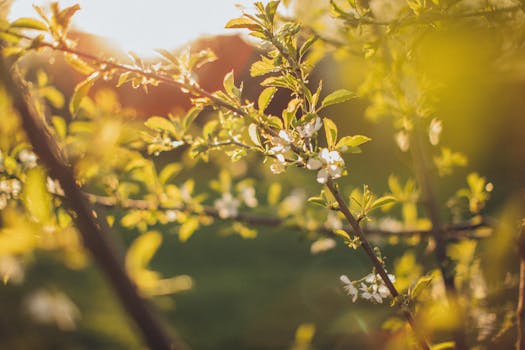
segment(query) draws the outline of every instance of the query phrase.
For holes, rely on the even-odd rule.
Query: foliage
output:
[[[342,290],[355,302],[390,303],[393,308],[383,327],[390,333],[386,348],[465,349],[471,344],[489,349],[508,310],[493,311],[476,248],[481,230],[488,227],[484,211],[494,186],[474,171],[466,176],[466,187],[457,188],[448,200],[440,198],[439,186],[460,167],[467,167],[467,157],[443,144],[441,138],[447,127],[439,105],[453,79],[451,72],[437,72],[429,59],[433,42],[457,28],[470,25],[480,31],[497,30],[501,40],[496,51],[503,60],[524,44],[522,36],[508,34],[508,29],[524,29],[523,4],[511,2],[508,6],[486,6],[480,1],[423,1],[369,2],[332,0],[319,16],[331,15],[327,21],[336,29],[329,38],[312,22],[303,24],[279,14],[280,1],[256,2],[253,10],[227,22],[226,28],[243,28],[266,49],[250,69],[251,76],[263,78],[256,102],[245,99],[242,82],[231,72],[224,77],[221,91],[205,91],[195,78],[195,69],[217,59],[209,49],[201,52],[159,50],[159,61],[150,64],[132,53],[130,66],[77,51],[67,32],[78,5],[62,9],[54,2],[49,11],[35,6],[39,19],[25,18],[0,23],[4,57],[30,82],[31,103],[58,145],[65,164],[71,166],[78,183],[104,225],[132,237],[123,260],[127,272],[146,298],[190,290],[194,286],[190,276],[181,275],[165,278],[150,266],[166,235],[175,234],[183,244],[209,226],[218,227],[224,235],[236,234],[246,239],[256,238],[262,226],[301,231],[312,243],[311,252],[315,254],[331,249],[339,242],[353,250],[363,249],[370,263],[362,278],[352,279],[341,269]],[[0,109],[0,272],[5,283],[22,283],[23,266],[37,250],[52,251],[70,268],[81,268],[88,263],[75,220],[78,215],[66,207],[67,195],[38,156],[41,150],[32,148],[16,115],[23,112],[10,102],[11,93],[2,87]],[[348,133],[347,125],[334,116],[336,108],[345,108],[355,99],[367,99],[366,118],[381,124],[390,119],[399,157],[406,157],[413,173],[406,179],[385,170],[384,194],[375,193],[352,175],[354,158],[376,140],[357,132]],[[147,90],[160,84],[172,84],[191,97],[193,107],[182,115],[151,116],[142,124],[128,120],[113,91],[92,89],[102,80]],[[61,52],[70,66],[86,77],[75,87],[68,103],[42,69],[33,76],[25,69],[24,58],[32,51],[40,52],[47,48]],[[359,86],[332,90],[312,78],[316,64],[325,56],[340,58],[357,57],[368,68]],[[436,260],[433,265],[418,261],[413,251],[404,251],[391,265],[377,236],[411,246],[423,241]],[[61,326],[75,322],[78,311],[59,291],[43,300],[52,309],[64,304],[71,323],[55,318],[44,320]],[[299,324],[292,349],[311,349],[315,343],[315,332],[323,325]],[[300,174],[307,180],[289,190],[283,185],[285,173]],[[217,178],[200,180],[193,171],[213,168]],[[284,107],[276,113],[273,101],[283,91],[288,98]],[[254,170],[235,174],[232,164],[252,164]],[[489,324],[468,326],[484,317]]]

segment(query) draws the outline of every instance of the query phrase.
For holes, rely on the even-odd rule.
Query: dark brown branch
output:
[[[357,220],[351,213],[347,204],[338,189],[335,183],[330,179],[326,185],[336,200],[339,206],[338,208],[345,217],[351,226],[354,232],[359,238],[362,246],[365,252],[371,261],[376,271],[381,277],[393,298],[399,297],[399,293],[388,276],[388,275],[382,263],[376,255],[372,247],[365,236]],[[407,320],[414,332],[418,341],[420,348],[426,350],[430,349],[429,343],[420,332],[416,324],[412,314],[407,308],[402,307],[403,314]]]
[[[85,246],[108,279],[123,306],[140,330],[145,343],[153,350],[170,350],[187,349],[181,341],[174,342],[168,334],[146,300],[141,297],[137,287],[127,274],[122,259],[111,238],[111,234],[107,229],[104,218],[97,218],[91,205],[81,189],[75,178],[71,167],[67,166],[56,142],[46,128],[41,117],[35,108],[28,90],[17,75],[10,73],[4,61],[0,57],[0,78],[12,98],[14,107],[21,119],[22,125],[35,152],[46,166],[50,175],[58,180],[64,192],[64,202],[72,214],[75,224],[79,231]],[[2,58],[4,54],[2,46]]]
[[[525,218],[521,224],[521,228],[520,233],[518,239],[518,250],[520,263],[519,286],[519,290],[517,307],[516,314],[517,333],[517,337],[516,350],[525,350]]]
[[[464,313],[464,309],[458,299],[459,297],[455,283],[453,263],[447,254],[447,241],[444,234],[445,229],[438,204],[434,175],[436,173],[432,163],[428,158],[422,137],[423,133],[419,130],[415,130],[412,136],[411,145],[410,149],[412,156],[415,175],[421,188],[422,204],[432,224],[431,230],[431,234],[435,242],[435,247],[434,254],[440,270],[444,283],[448,302],[451,310],[455,312],[459,318],[458,326],[454,331],[454,339],[457,350],[468,350],[465,330]]]

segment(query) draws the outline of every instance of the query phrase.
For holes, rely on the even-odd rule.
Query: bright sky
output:
[[[223,28],[228,20],[240,16],[241,12],[234,4],[238,4],[250,8],[254,0],[58,0],[59,4],[63,7],[78,3],[82,8],[74,17],[73,23],[79,29],[109,38],[119,44],[123,50],[135,52],[142,55],[149,56],[154,55],[154,48],[164,48],[168,49],[178,47],[203,34],[214,34],[232,32]],[[33,3],[40,6],[46,6],[51,1],[47,0],[15,0],[9,16],[11,20],[20,17],[33,17],[37,15],[32,7]]]

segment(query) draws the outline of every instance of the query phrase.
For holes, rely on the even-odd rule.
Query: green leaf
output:
[[[306,53],[317,40],[319,38],[316,36],[311,36],[308,40],[304,42],[299,51],[299,56],[302,57],[306,54]]]
[[[179,240],[182,242],[186,242],[193,234],[198,228],[199,226],[199,221],[197,217],[190,217],[187,221],[182,224],[179,230]]]
[[[278,202],[279,201],[282,190],[282,186],[277,182],[273,182],[270,186],[268,190],[267,200],[269,205],[271,206],[275,206]]]
[[[327,206],[326,199],[320,196],[312,196],[307,199],[307,201],[311,203],[322,207],[326,207]]]
[[[30,215],[40,223],[44,224],[48,222],[51,216],[51,209],[50,205],[51,201],[51,197],[46,186],[46,176],[45,171],[41,168],[37,167],[32,169],[27,173],[27,177],[24,188],[23,195],[23,202]]]
[[[253,78],[254,77],[265,75],[271,73],[277,72],[279,71],[279,67],[274,64],[273,60],[270,59],[263,56],[260,60],[253,63],[250,68],[250,74]]]
[[[188,131],[189,128],[193,122],[202,111],[202,108],[196,107],[192,107],[188,112],[184,118],[182,124],[184,131]]]
[[[370,210],[381,207],[382,206],[390,204],[394,202],[396,202],[396,198],[392,196],[384,196],[377,199],[371,204],[370,209]]]
[[[157,116],[153,116],[149,118],[148,118],[144,125],[149,128],[156,131],[166,132],[174,136],[176,135],[176,131],[175,127],[172,122],[165,118]]]
[[[245,28],[251,30],[256,30],[260,28],[260,25],[248,18],[242,17],[238,18],[232,19],[225,24],[225,28],[238,28],[236,29]]]
[[[47,99],[52,106],[58,109],[60,109],[64,106],[65,100],[64,96],[63,95],[59,90],[52,86],[48,86],[39,90],[40,94]]]
[[[175,176],[181,171],[183,167],[180,163],[171,163],[169,164],[163,168],[159,175],[159,180],[161,184],[166,184],[171,178]]]
[[[327,118],[324,118],[323,120],[325,131],[327,143],[329,149],[333,149],[333,145],[334,146],[337,139],[337,127],[333,121]]]
[[[89,91],[100,76],[100,72],[96,71],[89,76],[75,87],[73,94],[70,101],[69,108],[70,113],[74,117],[78,112],[81,103],[84,97],[86,97]]]
[[[248,130],[248,134],[252,142],[256,145],[260,147],[263,147],[261,142],[260,139],[258,131],[258,126],[255,124],[253,123],[249,125]]]
[[[274,18],[280,1],[271,1],[266,5],[265,12],[269,22],[272,23],[274,22]]]
[[[160,246],[162,242],[162,235],[156,231],[150,231],[139,236],[133,241],[126,254],[125,263],[127,271],[132,274],[145,269]]]
[[[89,75],[93,73],[94,72],[94,68],[89,64],[74,54],[65,54],[63,57],[69,65],[77,71],[84,75]]]
[[[47,31],[48,29],[47,25],[41,21],[33,18],[29,18],[23,17],[24,18],[19,18],[10,24],[10,27],[15,28],[33,29],[36,30]]]
[[[456,346],[454,341],[447,341],[449,342],[444,342],[437,344],[433,345],[431,348],[431,350],[441,350],[456,349]]]
[[[434,276],[430,275],[420,277],[413,289],[411,290],[410,295],[411,299],[415,299],[427,288],[428,288]]]
[[[356,135],[352,136],[346,136],[342,138],[338,141],[336,145],[336,149],[345,148],[350,148],[357,147],[371,140],[369,137],[361,135]]]
[[[341,103],[356,97],[358,96],[355,93],[345,89],[342,89],[335,91],[330,94],[324,98],[321,104],[321,109],[331,105]]]
[[[340,229],[336,230],[335,229],[334,234],[335,234],[342,237],[343,238],[348,241],[352,240],[351,239],[350,235],[345,231]]]
[[[278,89],[274,87],[271,87],[264,89],[259,96],[258,101],[258,105],[259,111],[260,113],[264,113],[264,112],[273,98],[273,97],[277,90]]]

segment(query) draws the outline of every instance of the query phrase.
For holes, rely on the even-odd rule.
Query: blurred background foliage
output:
[[[387,330],[400,328],[388,307],[361,302],[353,304],[338,283],[339,275],[360,276],[369,272],[369,260],[359,251],[354,254],[340,243],[335,249],[314,256],[310,251],[312,237],[288,228],[260,227],[255,240],[249,230],[232,230],[231,224],[205,223],[183,243],[176,228],[163,225],[170,219],[135,215],[114,208],[107,211],[117,224],[119,238],[127,245],[138,247],[137,237],[149,235],[127,268],[144,282],[144,293],[161,294],[152,298],[169,322],[194,349],[402,349],[405,333],[399,331],[396,338]],[[473,298],[468,338],[480,348],[511,348],[514,342],[513,315],[517,293],[516,223],[523,215],[525,188],[525,71],[523,46],[507,47],[505,43],[521,42],[514,36],[523,35],[524,12],[519,10],[514,20],[498,19],[482,25],[452,21],[422,37],[415,52],[405,53],[403,35],[412,40],[417,29],[401,29],[392,49],[411,56],[410,77],[425,75],[438,82],[435,114],[444,122],[441,143],[467,156],[469,165],[440,180],[438,196],[443,208],[472,170],[481,174],[495,187],[484,211],[499,223],[491,236],[479,241],[463,240],[452,246],[448,253],[457,264],[457,284]],[[0,269],[10,276],[0,288],[0,347],[8,349],[141,349],[142,345],[136,331],[95,267],[88,265],[74,234],[33,242],[31,224],[19,219],[15,208],[2,210],[2,226],[11,226],[18,236],[13,240],[4,229],[0,242],[11,254],[14,244],[38,245],[42,249],[23,256],[23,271],[16,270],[17,262],[0,260]],[[373,138],[348,164],[350,175],[341,183],[348,193],[366,183],[377,193],[388,192],[387,178],[394,173],[404,184],[412,173],[409,156],[399,150],[394,135],[398,127],[390,120],[374,114],[372,89],[389,87],[388,76],[376,70],[372,48],[359,43],[364,27],[340,32],[323,1],[288,1],[286,15],[299,18],[305,26],[327,37],[350,44],[340,49],[319,40],[313,51],[327,53],[319,62],[309,83],[314,87],[321,78],[327,92],[342,87],[361,93],[362,97],[326,110],[327,114],[338,123],[340,134],[362,134]],[[93,117],[93,124],[69,124],[69,133],[77,137],[63,140],[87,188],[98,194],[113,186],[108,176],[127,167],[134,156],[135,132],[146,117],[171,110],[175,116],[188,108],[187,101],[167,97],[172,90],[152,87],[149,95],[141,95],[155,110],[135,106],[137,92],[127,88],[107,90],[114,82],[97,84],[82,108]],[[203,194],[224,167],[228,169],[236,183],[245,178],[254,178],[258,203],[267,203],[268,183],[279,182],[284,197],[297,188],[306,188],[309,196],[319,193],[314,175],[293,169],[277,176],[245,159],[232,164],[224,155],[215,152],[208,163],[196,163],[179,150],[162,153],[152,171],[159,170],[175,159],[185,168],[168,181],[181,187],[188,186]],[[406,240],[377,238],[390,270],[396,274],[399,286],[409,287],[422,273],[432,273],[435,266],[428,240],[415,237]],[[65,115],[66,106],[59,92],[45,88],[56,85],[68,100],[79,77],[68,73],[58,57],[29,56],[23,61],[31,80],[41,88],[42,98],[53,115]],[[259,51],[237,37],[221,37],[222,43],[247,53],[242,62],[220,61],[224,72],[235,69],[236,81],[246,81],[248,99],[258,95],[257,80],[248,76],[250,62],[258,57]],[[8,106],[3,91],[0,147],[7,149],[23,140]],[[437,340],[447,340],[451,317],[429,307],[423,310],[424,323],[432,324]],[[376,16],[388,20],[418,1],[375,1],[367,2]],[[269,108],[277,114],[286,106],[286,96],[277,96]],[[42,176],[34,169],[35,185],[30,191],[32,199],[41,192]],[[48,220],[50,208],[33,205],[42,221]],[[201,77],[206,85],[217,86],[217,78],[206,78],[206,70]],[[161,278],[164,284],[152,288],[148,281]],[[219,190],[201,200],[212,204]],[[443,293],[434,281],[429,293]],[[55,129],[70,120],[56,118]],[[149,219],[153,223],[146,231],[140,224]],[[192,45],[210,45],[210,39],[205,39]],[[72,230],[66,217],[60,227]],[[33,201],[51,201],[44,194]],[[31,200],[25,199],[25,207],[31,210]],[[371,75],[375,80],[362,85]],[[57,247],[67,247],[56,255]]]

